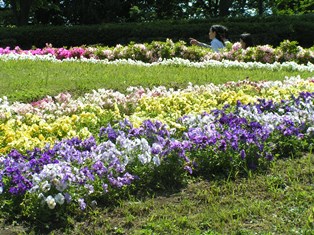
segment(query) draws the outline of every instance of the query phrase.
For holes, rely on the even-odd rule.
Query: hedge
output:
[[[256,45],[263,45],[268,44],[277,46],[284,40],[298,41],[300,46],[305,48],[314,46],[314,14],[298,16],[288,16],[237,18],[232,18],[201,20],[161,21],[153,22],[92,25],[58,26],[36,25],[20,27],[4,27],[0,28],[0,47],[12,47],[19,46],[24,49],[28,49],[32,47],[44,47],[46,43],[50,43],[56,47],[70,46],[93,45],[97,44],[101,45],[114,46],[118,44],[126,45],[133,41],[138,43],[156,41],[165,41],[168,37],[174,41],[182,40],[187,41],[191,37],[197,38],[201,41],[208,42],[208,31],[210,26],[214,24],[223,24],[229,28],[229,39],[233,42],[239,41],[239,35],[244,32],[250,32],[253,36]]]

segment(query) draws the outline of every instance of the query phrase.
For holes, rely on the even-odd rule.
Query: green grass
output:
[[[209,182],[201,180],[191,183],[179,192],[170,195],[158,196],[152,199],[136,201],[124,201],[112,211],[107,210],[98,212],[92,216],[86,221],[77,224],[77,230],[74,230],[74,234],[109,234],[119,230],[123,234],[307,234],[314,234],[314,161],[313,155],[297,159],[289,159],[276,162],[266,174],[253,175],[247,178],[239,178],[235,181],[221,180],[216,180]],[[87,226],[95,223],[97,226]]]
[[[253,81],[266,80],[282,80],[287,76],[292,76],[301,75],[302,79],[314,75],[310,72],[284,71],[271,71],[263,69],[253,69],[253,70],[233,68],[195,68],[167,66],[148,67],[125,65],[109,65],[66,62],[68,63],[53,63],[45,61],[1,61],[0,86],[0,97],[6,96],[12,101],[24,101],[24,102],[37,100],[47,95],[53,96],[65,91],[71,92],[74,96],[78,96],[95,89],[104,88],[117,90],[123,93],[128,86],[137,86],[150,87],[162,85],[177,88],[184,87],[190,82],[194,84],[214,83],[215,84],[231,81],[243,80],[247,78]]]
[[[261,174],[253,174],[246,178],[237,178],[236,180],[218,179],[209,182],[201,179],[195,179],[186,186],[175,192],[167,192],[144,199],[134,196],[127,200],[121,200],[116,206],[99,207],[82,217],[72,217],[68,218],[64,227],[48,228],[42,233],[59,235],[64,234],[182,234],[194,235],[231,234],[314,234],[314,155],[308,155],[301,158],[275,161],[268,171]],[[0,233],[5,230],[17,234],[40,234],[34,227],[27,231],[27,225],[13,225],[4,225],[0,229]]]

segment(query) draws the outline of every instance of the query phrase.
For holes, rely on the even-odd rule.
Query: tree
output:
[[[219,5],[219,15],[220,17],[224,17],[229,16],[230,13],[229,10],[232,4],[232,1],[228,0],[220,0]]]
[[[247,5],[247,1],[245,0],[237,0],[233,1],[231,8],[230,13],[232,17],[243,16],[245,15]]]
[[[13,15],[15,19],[15,23],[17,26],[21,26],[26,25],[30,23],[30,18],[31,14],[35,12],[36,10],[44,7],[47,9],[55,6],[52,4],[55,0],[3,0],[5,6],[11,9]]]
[[[167,0],[159,0],[154,2],[154,10],[156,13],[157,20],[158,19],[175,19],[186,18],[186,13],[184,9],[186,9],[187,6],[189,1],[185,0],[175,0],[171,1]]]
[[[195,18],[209,18],[222,17],[226,17],[230,15],[230,8],[231,8],[234,1],[226,0],[194,0],[190,2],[191,7],[190,8],[190,15],[191,15]]]
[[[180,19],[188,17],[188,13],[187,9],[190,1],[188,0],[171,0],[173,1],[165,0],[125,0],[129,8],[129,20],[134,21],[139,20],[150,21],[158,19]]]
[[[276,14],[300,14],[314,12],[314,0],[210,0],[114,0],[2,0],[6,5],[1,8],[9,8],[14,16],[16,25],[37,24],[97,24],[113,22],[142,21],[150,21],[164,19],[180,19],[203,18],[230,17],[263,15]]]
[[[15,18],[16,24],[16,25],[21,26],[19,25],[24,25],[28,24],[29,17],[30,11],[34,2],[34,0],[7,0],[9,1],[5,1],[4,0],[5,4],[9,5],[12,11]]]
[[[233,0],[235,1],[232,1],[231,11],[230,9],[231,14],[228,16],[253,16],[260,15],[258,16],[268,15],[272,14],[273,2],[272,0]]]
[[[62,6],[63,10],[63,14],[65,18],[69,24],[96,24],[112,22],[116,22],[125,21],[125,19],[129,17],[129,9],[123,0],[105,0],[107,1],[99,0],[68,0],[63,2]]]
[[[263,0],[258,0],[257,3],[258,1],[258,6],[257,7],[258,11],[258,15],[260,15],[260,16],[264,14],[264,11]]]
[[[314,4],[313,0],[305,0],[301,1],[297,0],[275,0],[273,11],[276,14],[283,15],[302,14],[309,13],[313,13],[314,11]]]
[[[59,0],[50,0],[52,1],[47,4],[42,6],[33,11],[33,19],[32,23],[37,24],[45,24],[62,25],[66,22],[65,21],[62,10],[62,5]]]

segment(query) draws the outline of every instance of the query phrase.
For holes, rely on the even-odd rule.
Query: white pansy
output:
[[[43,193],[39,193],[38,198],[38,199],[42,199],[45,200],[45,197]]]
[[[156,156],[153,157],[153,161],[155,165],[159,166],[161,163],[159,156],[154,155]]]
[[[314,132],[314,127],[310,127],[307,129],[307,133],[309,133],[313,134]]]
[[[64,204],[65,198],[63,195],[64,194],[58,193],[59,194],[55,195],[54,200],[55,198],[56,203],[60,204],[60,205]]]
[[[137,155],[139,156],[138,157],[140,161],[142,164],[146,164],[150,162],[152,157],[151,158],[151,154],[147,152],[146,152],[142,154]]]
[[[49,184],[48,181],[44,181],[41,186],[42,191],[44,192],[48,192],[50,190],[51,186],[50,182]]]
[[[37,185],[35,185],[28,191],[31,193],[35,192],[41,188]]]
[[[54,196],[53,198],[50,194],[46,199],[47,200],[45,200],[47,204],[50,209],[54,209],[56,205],[56,200],[55,202]]]

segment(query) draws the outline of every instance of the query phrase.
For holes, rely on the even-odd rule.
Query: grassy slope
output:
[[[306,230],[310,233],[310,229],[314,222],[314,197],[313,193],[314,185],[314,155],[298,159],[292,159],[276,162],[266,174],[254,175],[248,178],[240,178],[234,181],[222,180],[216,180],[209,182],[200,180],[195,182],[179,192],[167,196],[161,196],[143,201],[132,201],[122,202],[119,207],[111,211],[101,212],[100,216],[96,213],[87,221],[81,222],[74,233],[81,234],[85,233],[94,234],[105,231],[110,234],[115,230],[127,234],[212,234],[247,234],[265,234],[269,233],[280,234],[305,234]],[[88,224],[97,224],[97,226],[85,226]]]
[[[94,89],[103,88],[118,90],[122,92],[129,86],[138,86],[149,87],[161,85],[178,88],[187,85],[189,81],[194,84],[215,83],[213,84],[223,83],[231,80],[235,81],[244,79],[248,77],[253,81],[264,80],[282,80],[286,76],[295,76],[299,74],[304,78],[314,75],[313,73],[305,72],[271,71],[258,69],[250,70],[231,68],[196,68],[160,66],[152,68],[126,65],[109,65],[78,63],[55,63],[40,61],[12,61],[6,62],[0,61],[1,70],[0,77],[0,97],[6,96],[12,101],[32,101],[48,95],[56,95],[61,92],[65,91],[69,91],[75,95],[81,95]]]

